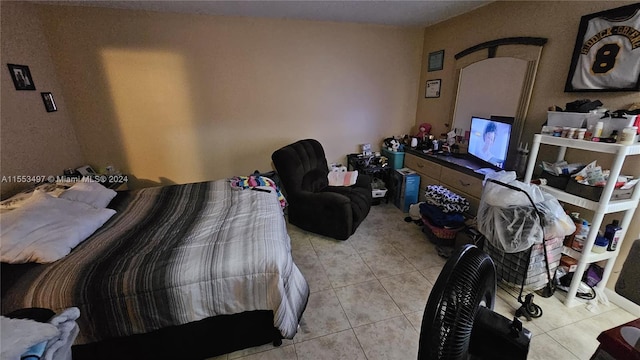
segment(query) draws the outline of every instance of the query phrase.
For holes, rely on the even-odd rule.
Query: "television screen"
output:
[[[509,147],[512,123],[504,118],[496,119],[487,119],[473,116],[471,120],[471,125],[468,152],[475,157],[500,169],[504,169],[506,159]]]

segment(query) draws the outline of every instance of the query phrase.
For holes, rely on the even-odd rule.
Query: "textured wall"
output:
[[[321,22],[192,15],[76,7],[40,6],[41,14],[60,76],[66,80],[64,86],[76,131],[87,161],[99,168],[109,163],[139,179],[133,186],[157,183],[180,183],[247,174],[256,169],[271,170],[271,152],[298,139],[314,137],[323,143],[329,161],[345,161],[345,154],[359,151],[359,144],[371,142],[376,149],[384,137],[409,132],[415,117],[423,29]]]
[[[64,168],[81,166],[83,162],[78,142],[68,115],[65,101],[37,13],[32,5],[15,2],[1,2],[1,50],[0,87],[2,110],[0,114],[0,175],[5,177],[24,175],[61,175]],[[16,91],[8,71],[6,63],[28,65],[36,87],[36,91]],[[30,184],[12,182],[2,182],[0,190],[2,197],[7,197]],[[58,108],[57,112],[47,113],[39,92],[52,92]]]

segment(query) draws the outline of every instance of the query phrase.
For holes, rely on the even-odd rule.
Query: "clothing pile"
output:
[[[464,226],[464,216],[461,214],[469,210],[469,203],[467,199],[455,193],[443,186],[439,185],[428,185],[426,191],[426,202],[420,205],[420,212],[423,218],[426,218],[435,226],[446,228],[458,228]]]
[[[444,186],[436,185],[428,185],[426,191],[426,202],[420,204],[420,214],[425,227],[423,231],[429,235],[430,240],[440,245],[447,243],[450,247],[458,231],[463,228],[465,219],[463,213],[469,210],[469,203],[467,199],[453,192]]]
[[[284,209],[287,205],[286,199],[275,182],[271,179],[264,176],[251,175],[249,176],[236,176],[229,179],[230,185],[232,188],[239,189],[257,189],[261,191],[271,192],[271,188],[275,191],[279,202],[282,209]]]

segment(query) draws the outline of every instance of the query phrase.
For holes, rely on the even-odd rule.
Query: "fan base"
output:
[[[516,318],[512,321],[499,314],[485,307],[479,307],[476,315],[470,342],[469,353],[475,357],[481,359],[510,360],[526,360],[532,335],[530,331],[523,327],[521,322]]]

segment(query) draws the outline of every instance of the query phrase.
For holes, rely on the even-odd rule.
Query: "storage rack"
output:
[[[635,211],[640,201],[640,186],[636,186],[630,199],[620,200],[611,200],[616,180],[620,173],[626,157],[640,154],[640,144],[624,145],[563,138],[537,134],[535,134],[524,179],[525,184],[531,181],[540,145],[545,144],[559,147],[557,161],[565,160],[566,149],[570,148],[594,152],[614,154],[615,158],[611,167],[609,179],[598,202],[583,198],[549,186],[541,185],[542,190],[556,197],[559,201],[590,210],[594,211],[588,235],[581,253],[568,247],[563,247],[563,253],[579,261],[565,300],[565,305],[570,307],[580,304],[576,299],[576,293],[581,280],[589,264],[601,261],[606,261],[602,278],[597,286],[600,290],[604,290],[612,270]],[[622,232],[616,250],[602,253],[595,253],[591,251],[605,215],[617,212],[625,212],[621,222]]]

